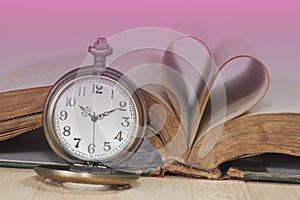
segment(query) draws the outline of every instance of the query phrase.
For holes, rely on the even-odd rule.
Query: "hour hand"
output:
[[[87,116],[91,117],[94,115],[91,114],[92,110],[91,108],[86,106],[87,107],[84,107],[80,105],[79,104],[79,108],[80,108],[82,112],[81,113],[83,117],[89,117]]]
[[[100,120],[104,118],[106,116],[107,116],[112,113],[120,109],[121,108],[117,108],[115,109],[111,109],[113,110],[106,111],[102,113],[97,115],[98,119]]]

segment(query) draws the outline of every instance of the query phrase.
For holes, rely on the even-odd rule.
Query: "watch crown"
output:
[[[107,39],[105,38],[99,37],[96,42],[92,45],[88,47],[88,51],[94,56],[94,65],[97,67],[105,67],[106,57],[110,56],[113,52],[113,50],[109,45],[107,42]]]

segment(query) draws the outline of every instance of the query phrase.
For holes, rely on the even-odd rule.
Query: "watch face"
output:
[[[60,88],[54,96],[47,111],[51,121],[52,130],[51,135],[56,146],[66,154],[83,161],[94,162],[110,162],[114,158],[118,158],[134,145],[138,138],[139,120],[139,113],[135,100],[130,92],[120,83],[110,78],[103,76],[83,76],[75,79],[77,81],[70,81]]]

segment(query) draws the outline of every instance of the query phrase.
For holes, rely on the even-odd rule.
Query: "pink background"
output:
[[[105,1],[88,0],[82,1],[47,1],[30,0],[26,1],[2,0],[0,4],[0,60],[1,64],[0,73],[4,74],[12,69],[19,68],[39,60],[80,51],[86,51],[88,45],[99,36],[109,36],[128,29],[147,26],[155,26],[175,29],[190,34],[195,35],[205,40],[214,51],[226,47],[237,50],[241,53],[251,53],[261,59],[268,67],[272,78],[288,79],[297,81],[300,70],[300,28],[299,24],[300,14],[300,2],[288,0],[280,2],[256,0],[248,1],[188,1],[152,1],[145,2],[138,0],[119,1],[115,0]]]

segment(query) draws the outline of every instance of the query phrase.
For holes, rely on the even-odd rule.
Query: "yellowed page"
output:
[[[20,66],[13,68],[0,69],[0,92],[3,92],[16,90],[38,87],[53,85],[62,75],[75,68],[79,67],[82,61],[87,53],[81,52],[68,55],[63,55],[59,57],[51,57],[46,59],[40,60],[38,59],[34,62],[28,63],[24,63],[20,60]]]
[[[227,121],[241,115],[257,104],[265,95],[269,86],[269,76],[265,67],[261,62],[254,58],[249,56],[239,56],[231,59],[224,64],[218,76],[221,76],[224,82],[219,83],[219,82],[214,83],[211,89],[211,96],[206,108],[205,112],[198,130],[192,149],[197,145],[199,149],[199,158],[204,158],[214,147],[218,140],[223,128],[223,124]],[[225,90],[226,104],[222,104],[222,96],[217,98],[224,86]],[[213,129],[215,127],[213,134],[208,135],[206,133]],[[202,137],[204,137],[200,147],[199,142]]]
[[[223,82],[218,82],[214,83],[211,89],[211,96],[206,108],[204,116],[198,131],[198,138],[204,133],[217,126],[246,112],[258,103],[265,95],[269,87],[269,75],[264,65],[258,60],[249,56],[237,56],[227,61],[222,67],[218,75],[222,78]],[[218,98],[212,99],[212,94],[217,96],[225,87],[225,92],[226,104],[220,103],[222,96]]]
[[[300,89],[299,91],[300,82],[284,80],[277,79],[273,79],[272,78],[269,92],[267,94],[260,103],[259,103],[252,109],[248,112],[245,114],[250,115],[251,115],[271,113],[300,113]]]

